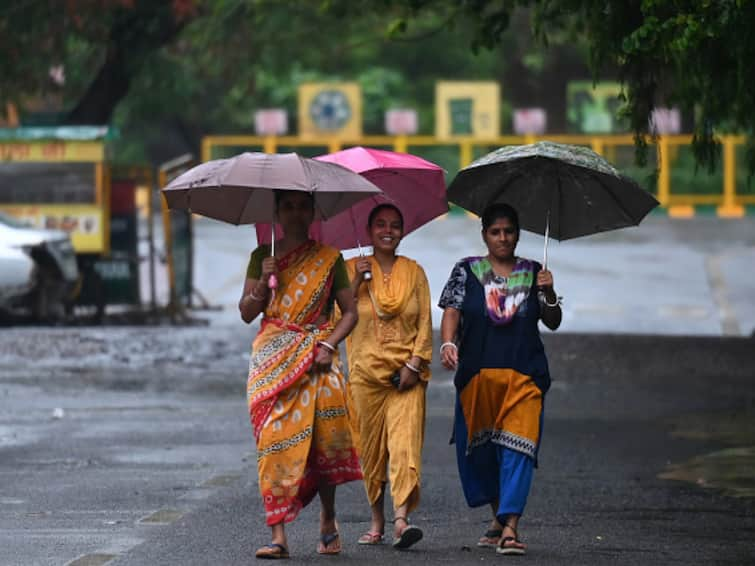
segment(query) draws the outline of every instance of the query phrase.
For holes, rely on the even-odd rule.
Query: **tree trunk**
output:
[[[105,60],[96,77],[77,104],[65,119],[65,124],[103,125],[108,124],[118,103],[128,92],[131,80],[131,74],[119,45],[108,47],[108,52]]]
[[[96,77],[80,100],[66,118],[65,124],[82,124],[103,125],[109,123],[118,104],[127,94],[132,80],[137,74],[143,63],[158,50],[173,41],[187,23],[193,18],[198,16],[198,12],[189,14],[185,13],[176,15],[172,0],[143,0],[131,8],[118,11],[112,25],[105,60]]]

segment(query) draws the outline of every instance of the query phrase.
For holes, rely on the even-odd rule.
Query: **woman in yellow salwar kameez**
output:
[[[423,269],[411,259],[396,255],[396,249],[403,235],[403,217],[394,205],[384,204],[376,207],[369,216],[368,228],[374,250],[372,257],[357,257],[348,261],[347,265],[357,303],[359,322],[346,342],[349,368],[349,388],[355,410],[356,428],[359,432],[358,450],[372,516],[370,529],[359,540],[359,544],[380,544],[383,540],[385,524],[384,503],[386,481],[390,482],[394,511],[393,546],[400,549],[407,548],[423,538],[421,529],[409,523],[408,514],[418,506],[420,491],[421,455],[424,435],[425,407],[425,391],[430,375],[429,365],[432,353],[432,325],[429,286]],[[366,282],[364,275],[369,270],[372,274],[372,279]]]
[[[308,239],[308,231],[314,216],[314,203],[311,194],[294,191],[276,192],[276,213],[285,235],[276,242],[275,257],[270,257],[270,246],[261,246],[252,253],[239,309],[243,320],[248,323],[264,312],[259,333],[253,343],[247,386],[248,407],[256,441],[260,492],[263,499],[267,523],[272,529],[272,542],[256,551],[257,558],[287,558],[289,554],[284,524],[294,520],[300,511],[319,493],[321,504],[319,554],[337,554],[341,548],[335,514],[335,485],[363,478],[351,434],[346,399],[346,390],[337,355],[337,345],[354,327],[357,317],[353,296],[343,259],[337,250]],[[330,320],[334,301],[338,303],[342,315],[335,327]],[[278,278],[278,289],[270,290],[268,284],[272,275]]]

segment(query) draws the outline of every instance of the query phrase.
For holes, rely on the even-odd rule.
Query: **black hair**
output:
[[[312,193],[305,191],[291,191],[277,189],[273,191],[274,195],[275,209],[277,211],[279,207],[281,200],[286,196],[294,192],[298,194],[302,194],[306,195],[309,199],[313,210],[314,210],[314,196]]]
[[[496,221],[502,219],[508,219],[514,226],[518,235],[520,229],[519,220],[517,211],[510,205],[503,203],[494,203],[487,206],[484,210],[481,219],[483,232],[485,231]]]
[[[403,215],[399,208],[395,205],[390,203],[381,203],[374,207],[371,211],[368,217],[368,228],[371,227],[377,214],[383,210],[394,210],[398,215],[400,220],[402,231],[404,226],[404,220]]]

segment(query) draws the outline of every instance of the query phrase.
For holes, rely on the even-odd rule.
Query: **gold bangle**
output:
[[[317,342],[318,345],[323,347],[332,353],[335,353],[336,349],[334,346],[327,342],[323,340]]]
[[[255,301],[262,302],[265,300],[265,296],[261,297],[256,294],[254,289],[253,288],[247,296],[248,297]]]

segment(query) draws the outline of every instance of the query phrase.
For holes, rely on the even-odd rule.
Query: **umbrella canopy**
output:
[[[514,207],[519,214],[521,228],[535,233],[547,234],[558,241],[636,225],[659,203],[655,198],[631,179],[622,175],[604,158],[585,147],[546,142],[527,145],[503,147],[480,158],[459,172],[449,187],[448,196],[450,201],[480,216],[487,205],[494,203],[506,203]]]
[[[359,174],[381,189],[383,193],[371,195],[338,214],[326,220],[314,222],[311,229],[312,238],[340,249],[349,249],[364,245],[367,238],[367,222],[370,211],[378,204],[391,203],[400,209],[404,218],[404,235],[410,233],[448,210],[444,171],[438,165],[413,155],[358,146],[344,150],[316,157],[317,161],[341,165]],[[271,232],[270,227],[259,223],[256,227],[258,242],[270,243]]]
[[[271,154],[246,152],[231,158],[205,162],[180,175],[162,189],[169,208],[186,210],[212,218],[235,224],[249,224],[271,220],[274,209],[274,190],[291,190],[312,193],[315,198],[316,218],[327,219],[348,208],[363,198],[380,193],[380,189],[363,177],[340,165],[313,160],[294,153],[284,154]]]

